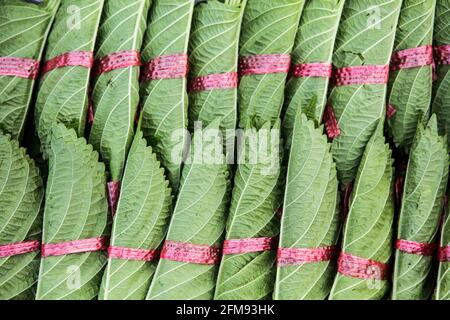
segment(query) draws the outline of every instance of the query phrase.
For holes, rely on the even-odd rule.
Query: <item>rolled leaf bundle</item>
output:
[[[40,300],[83,300],[96,298],[100,287],[102,272],[106,262],[106,254],[101,250],[105,249],[106,241],[105,235],[108,217],[108,209],[105,188],[105,166],[98,161],[98,153],[93,151],[91,146],[87,144],[84,138],[77,138],[75,130],[66,128],[61,124],[57,124],[53,128],[50,136],[49,169],[45,202],[40,270],[36,298]]]
[[[427,127],[419,125],[412,148],[407,170],[398,227],[398,232],[396,246],[395,265],[393,279],[392,299],[399,300],[424,300],[430,297],[434,285],[433,266],[434,255],[436,251],[436,243],[441,217],[442,205],[447,184],[449,158],[445,138],[438,135],[436,115],[433,115]]]
[[[0,0],[0,126],[1,131],[11,134],[13,138],[22,139],[24,128],[29,106],[31,102],[33,88],[38,75],[40,61],[47,36],[56,11],[61,0],[50,0],[40,3],[31,3],[20,0]]]
[[[239,40],[243,12],[246,0],[210,0],[206,2],[200,2],[195,7],[189,44],[190,83],[189,88],[189,128],[193,129],[196,121],[201,122],[203,127],[207,126],[218,117],[222,118],[221,128],[234,130],[237,122],[237,68]]]
[[[382,130],[381,122],[370,140],[363,155],[356,179],[355,185],[350,197],[350,206],[343,234],[342,251],[338,260],[338,271],[330,295],[330,299],[337,300],[358,300],[383,299],[389,291],[389,262],[392,252],[392,232],[394,213],[392,181],[393,183],[393,161],[391,157],[391,151],[385,142]]]
[[[439,251],[438,255],[439,259],[439,266],[437,279],[437,283],[435,293],[435,299],[440,300],[449,300],[450,298],[450,237],[450,219],[448,213],[448,196],[447,194],[444,209],[444,221],[442,229]]]
[[[144,300],[148,291],[153,275],[157,265],[158,249],[163,240],[166,233],[166,227],[169,223],[171,204],[171,192],[164,175],[164,171],[157,160],[155,155],[142,137],[141,130],[136,135],[128,156],[123,179],[122,190],[118,203],[117,213],[114,218],[110,243],[108,263],[103,278],[99,299],[108,300],[128,299],[137,300]]]
[[[344,4],[342,0],[320,0],[316,1],[306,1],[302,14],[295,41],[294,48],[292,52],[292,63],[290,77],[286,83],[285,98],[284,104],[285,108],[283,122],[283,136],[288,139],[291,135],[296,117],[295,114],[299,107],[304,108],[308,106],[313,100],[317,101],[316,107],[311,117],[319,121],[321,121],[327,98],[327,92],[332,70],[332,55],[337,31]]]
[[[103,13],[96,44],[96,60],[93,72],[95,79],[92,91],[93,114],[94,118],[89,137],[89,141],[100,154],[102,159],[110,173],[110,180],[108,187],[111,210],[115,213],[120,185],[127,154],[134,134],[134,123],[139,100],[139,82],[140,50],[145,29],[150,0],[118,0],[105,2]]]
[[[161,252],[160,260],[150,287],[147,298],[153,300],[167,300],[194,299],[207,300],[213,298],[220,255],[220,249],[224,233],[228,203],[229,181],[227,167],[223,153],[223,146],[219,139],[220,135],[219,124],[221,119],[217,119],[202,131],[213,130],[208,133],[194,135],[190,157],[184,166],[177,200],[169,227],[167,236]]]
[[[104,0],[62,0],[61,5],[56,14],[55,20],[49,35],[44,56],[44,63],[41,70],[41,76],[35,108],[35,127],[41,142],[45,143],[54,123],[58,122],[63,123],[66,127],[74,129],[80,137],[84,135],[85,125],[88,107],[88,90],[90,75],[90,69],[93,63],[93,51]],[[47,146],[43,145],[44,152]]]
[[[251,124],[258,129],[269,120],[273,125],[280,115],[283,102],[285,84],[291,61],[290,54],[293,48],[295,38],[305,0],[276,0],[270,1],[248,0],[244,14],[239,53],[240,57],[239,64],[239,74],[240,78],[239,89],[239,127],[244,128]]]
[[[448,27],[450,24],[450,15],[448,14],[450,10],[450,0],[438,0],[436,6],[436,13],[434,31],[434,49],[436,68],[436,82],[434,83],[432,108],[433,112],[437,114],[439,131],[441,135],[447,134],[449,149],[450,147],[450,97],[448,93],[450,89],[450,30]]]
[[[38,274],[40,258],[39,254],[42,219],[40,213],[44,192],[42,180],[33,160],[29,158],[24,149],[19,147],[17,140],[11,140],[9,135],[0,134],[0,206],[1,210],[0,217],[0,300],[17,299],[23,299],[30,300],[34,299],[36,282]]]
[[[433,29],[436,0],[404,0],[400,14],[394,46],[394,53],[391,60],[391,70],[388,91],[388,126],[396,146],[408,152],[413,141],[419,119],[421,118],[426,121],[432,95],[433,63]]]
[[[336,246],[340,228],[338,185],[335,166],[333,162],[326,136],[322,134],[323,128],[315,128],[314,122],[307,120],[306,116],[299,111],[295,119],[286,183],[278,253],[278,264],[274,298],[281,300],[311,300],[325,299],[329,294],[334,277],[336,265],[335,261],[337,250]]]
[[[402,0],[356,0],[345,2],[341,22],[339,26],[333,58],[333,63],[336,69],[333,78],[333,86],[324,115],[324,120],[327,130],[328,136],[333,139],[332,151],[338,174],[339,181],[346,187],[355,178],[364,149],[375,130],[380,119],[384,118],[389,66],[396,28]]]
[[[215,295],[215,299],[224,300],[249,300],[270,299],[273,289],[275,274],[276,251],[279,231],[279,218],[276,214],[282,202],[282,183],[283,178],[280,167],[281,160],[279,122],[272,129],[268,121],[259,131],[252,129],[245,130],[240,145],[239,160],[234,182],[230,212],[227,223],[225,240],[223,246],[223,256],[219,271]]]
[[[143,71],[141,89],[142,106],[141,127],[145,137],[152,147],[165,169],[174,194],[176,194],[181,174],[181,161],[183,149],[188,141],[182,131],[187,128],[187,113],[188,99],[186,89],[186,77],[188,69],[187,52],[194,0],[176,0],[174,1],[157,1],[153,3],[149,17],[149,23],[144,37],[142,51],[142,59],[145,66]],[[178,148],[177,159],[172,159],[175,148]],[[180,134],[180,140],[173,139],[173,134]]]

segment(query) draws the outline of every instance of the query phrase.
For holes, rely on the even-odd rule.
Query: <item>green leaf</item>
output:
[[[435,291],[435,300],[450,300],[450,262],[445,261],[439,263],[438,275],[437,276],[437,283]],[[442,229],[440,245],[442,247],[450,246],[450,216],[448,213],[448,202],[446,207],[444,207],[445,220]]]
[[[439,131],[441,135],[447,134],[448,145],[450,149],[450,96],[448,93],[450,89],[450,65],[441,65],[437,64],[436,67],[437,81],[435,81],[433,89],[433,97],[432,108],[433,112],[437,114]],[[434,43],[436,46],[445,45],[450,45],[450,30],[448,27],[450,23],[450,0],[438,0],[436,6],[435,28],[434,33]]]
[[[13,243],[32,240],[40,240],[41,226],[42,219],[40,213],[44,192],[42,180],[33,160],[29,158],[24,149],[19,147],[19,143],[15,140],[11,140],[9,135],[0,134],[0,206],[1,210],[0,219],[0,246]],[[0,258],[0,300],[15,299],[34,299],[35,290],[40,260],[39,251],[15,256]]]
[[[402,0],[385,0],[359,1],[346,1],[338,31],[333,58],[333,63],[336,68],[366,65],[389,65],[394,41],[394,37]],[[370,138],[374,133],[378,123],[385,116],[386,96],[387,85],[362,85],[340,86],[334,87],[330,94],[328,102],[333,108],[342,134],[333,141],[332,150],[338,173],[338,179],[344,186],[354,180],[364,150]]]
[[[239,55],[242,57],[260,54],[291,54],[301,14],[305,0],[274,0],[270,1],[248,0],[243,19],[243,26],[240,41]],[[284,89],[287,77],[287,73],[272,73],[273,74],[243,76],[240,80],[239,89],[239,125],[242,129],[252,118],[257,129],[268,121],[273,124],[279,118],[284,96]]]
[[[181,174],[181,162],[173,158],[173,150],[179,150],[177,157],[181,159],[183,148],[188,144],[187,139],[182,131],[187,128],[187,115],[188,99],[186,89],[186,78],[178,79],[164,79],[145,82],[141,85],[141,95],[143,108],[142,117],[142,128],[144,136],[153,148],[165,169],[175,195],[176,194]],[[151,8],[148,27],[144,37],[142,52],[142,61],[149,61],[159,56],[171,54],[187,53],[189,36],[193,10],[194,0],[176,0],[172,1],[156,1]],[[180,141],[174,141],[173,133],[181,133]]]
[[[419,125],[414,143],[412,147],[406,175],[403,198],[398,226],[398,239],[424,243],[432,243],[436,241],[441,215],[442,203],[448,179],[448,164],[449,158],[445,139],[438,135],[436,115],[433,115],[427,127]],[[395,270],[394,268],[392,298],[403,300],[423,300],[429,298],[434,285],[433,264],[433,257],[406,253],[396,249]]]
[[[189,54],[190,76],[192,78],[214,74],[237,72],[238,48],[242,16],[245,5],[245,0],[235,4],[230,4],[224,1],[210,0],[206,2],[200,2],[195,7],[189,44]],[[204,128],[219,116],[223,119],[221,125],[221,129],[235,129],[237,121],[237,89],[219,89],[189,93],[189,125],[190,129],[194,128],[194,122],[201,121]]]
[[[317,0],[315,1],[307,1],[303,10],[295,41],[294,48],[292,52],[292,64],[317,63],[331,63],[334,44],[342,11],[345,2],[341,0]],[[298,78],[292,77],[286,82],[285,99],[285,112],[283,122],[283,135],[287,138],[291,136],[295,120],[295,114],[299,106],[304,109],[314,99],[318,100],[314,112],[314,118],[321,123],[322,116],[326,102],[329,82],[329,78],[313,77],[306,77]]]
[[[427,113],[430,106],[432,91],[432,65],[415,68],[404,69],[391,72],[388,93],[388,103],[394,107],[397,112],[387,122],[389,126],[391,134],[397,147],[403,148],[408,151],[413,141],[418,122],[421,116]],[[404,0],[401,8],[394,48],[394,52],[428,45],[432,45],[433,29],[436,1],[424,0]]]
[[[105,186],[106,181],[104,164],[98,162],[98,154],[92,150],[92,146],[86,144],[85,138],[78,138],[74,130],[65,128],[63,124],[57,124],[52,128],[49,157],[49,174],[46,192],[43,228],[43,244],[51,244],[77,240],[95,238],[104,235],[107,224],[108,210]],[[100,285],[102,272],[106,262],[106,253],[98,251],[42,258],[36,298],[42,300],[50,300],[71,299],[80,300],[96,298]]]
[[[288,169],[280,236],[280,248],[315,248],[336,245],[340,229],[338,185],[335,166],[333,162],[326,136],[322,134],[323,128],[315,128],[313,121],[309,121],[304,114],[298,113],[295,119]],[[330,261],[288,266],[278,266],[274,298],[278,300],[285,300],[324,299],[329,295],[335,272],[335,261]]]
[[[144,249],[158,249],[163,240],[166,233],[166,227],[169,222],[171,210],[171,191],[165,178],[164,172],[151,149],[143,138],[140,130],[136,135],[129,154],[124,174],[118,207],[114,220],[110,245],[123,248]],[[157,265],[156,261],[151,262],[131,260],[121,260],[109,258],[102,282],[99,298],[103,300],[120,300],[125,299],[144,300]]]
[[[231,206],[226,229],[226,240],[267,237],[272,238],[278,236],[279,230],[279,218],[275,215],[282,202],[282,176],[280,166],[281,161],[279,131],[279,124],[271,130],[269,121],[258,131],[251,129],[245,131],[240,144],[240,159],[235,178],[231,201]],[[219,271],[215,295],[215,299],[226,300],[249,300],[266,299],[270,297],[273,290],[275,274],[276,251],[264,251],[254,253],[236,254],[223,256]]]
[[[60,3],[60,0],[49,0],[41,4],[34,4],[19,0],[0,0],[0,57],[8,57],[6,56],[40,60],[47,35],[55,13]],[[34,80],[17,77],[7,76],[0,76],[0,131],[11,134],[13,138],[22,139],[28,109],[31,102],[33,88],[35,83]]]
[[[166,240],[210,246],[220,246],[224,236],[229,193],[229,181],[227,169],[222,152],[223,147],[216,137],[220,136],[219,125],[221,118],[211,123],[207,129],[217,129],[216,134],[211,134],[211,139],[203,137],[198,130],[192,144],[191,157],[183,169],[181,184],[176,204],[169,227]],[[161,259],[159,263],[149,291],[147,298],[152,300],[207,299],[213,298],[218,268],[218,265],[195,264]],[[219,157],[213,159],[207,158],[210,148],[219,153]],[[197,143],[203,140],[203,146]],[[204,159],[198,157],[199,153]]]
[[[51,131],[52,125],[57,122],[65,124],[69,128],[73,128],[79,136],[83,136],[86,119],[88,103],[88,89],[90,72],[88,68],[77,66],[58,68],[44,75],[40,80],[37,99],[35,107],[35,126],[41,142],[45,142]],[[43,60],[47,61],[67,52],[78,51],[93,51],[104,0],[63,0],[61,5],[56,15],[55,20],[49,35]],[[43,145],[44,151],[49,146]]]
[[[392,253],[392,234],[394,214],[393,195],[393,161],[391,157],[391,151],[385,141],[382,130],[383,126],[380,124],[368,144],[362,158],[350,199],[350,207],[344,229],[342,252],[362,258],[369,259],[383,263],[388,263]],[[389,291],[389,280],[366,279],[354,278],[338,273],[335,278],[330,298],[334,300],[357,300],[380,299],[384,298]]]
[[[89,141],[100,154],[110,172],[112,181],[120,181],[125,163],[128,150],[131,144],[134,133],[133,127],[139,100],[139,67],[129,67],[118,69],[102,74],[95,79],[92,95],[95,117],[90,134]],[[140,50],[147,21],[147,14],[150,4],[150,0],[118,0],[114,1],[106,1],[96,43],[96,58],[102,58],[113,53],[126,50]]]

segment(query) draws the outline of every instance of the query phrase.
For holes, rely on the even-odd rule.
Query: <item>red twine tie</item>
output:
[[[0,245],[0,258],[2,258],[14,256],[33,252],[38,251],[40,248],[40,242],[36,240],[32,241],[29,241],[19,242],[2,245]]]
[[[57,68],[72,66],[78,66],[87,68],[91,68],[94,60],[93,56],[93,52],[89,51],[76,51],[72,52],[68,52],[53,58],[45,62],[40,73],[45,74]]]
[[[199,245],[188,243],[179,242],[166,240],[162,249],[160,258],[168,260],[181,262],[198,264],[215,265],[219,263],[221,256],[221,252],[220,248],[204,245]]]
[[[108,201],[112,216],[114,217],[117,209],[118,200],[120,195],[121,184],[120,181],[113,181],[107,183],[108,197]]]
[[[335,86],[362,85],[366,85],[387,84],[389,77],[389,66],[370,65],[368,66],[361,66],[347,67],[336,69],[333,76],[333,82]]]
[[[187,54],[174,54],[172,55],[165,55],[157,57],[148,62],[144,67],[141,80],[144,81],[156,80],[165,79],[170,79],[183,78],[187,76],[188,70],[188,58]]]
[[[37,60],[25,58],[9,57],[0,57],[0,76],[12,76],[29,79],[36,80],[38,76],[39,66],[40,62]]]
[[[338,260],[338,272],[345,276],[347,276],[355,278],[366,279],[387,280],[389,276],[389,265],[385,263],[380,262],[351,255],[347,253],[341,253]]]
[[[449,65],[450,63],[450,45],[440,45],[442,46],[438,46],[434,47],[434,60],[436,64],[441,65]]]
[[[419,47],[398,51],[393,53],[391,60],[390,69],[393,71],[404,69],[421,67],[423,66],[432,65],[434,61],[433,58],[433,48],[430,44],[426,46]]]
[[[396,241],[396,245],[395,246],[397,250],[407,253],[412,254],[426,256],[433,256],[436,250],[437,246],[437,244],[433,243],[422,243],[400,239]]]
[[[42,244],[41,251],[42,257],[57,256],[80,253],[93,252],[105,250],[107,246],[106,247],[107,239],[104,237],[98,237],[96,238],[84,239],[65,242],[52,244]]]
[[[108,254],[109,258],[125,260],[148,261],[148,262],[156,260],[158,258],[159,250],[155,249],[142,249],[128,248],[122,247],[110,246],[108,249]]]
[[[205,76],[198,77],[191,80],[190,85],[190,92],[196,92],[213,90],[218,89],[232,89],[237,88],[238,84],[238,77],[236,72],[231,72],[229,73],[213,74]]]
[[[256,55],[244,57],[241,57],[239,61],[239,76],[256,75],[266,74],[281,73],[288,73],[290,68],[291,58],[289,54],[259,54],[261,55]]]
[[[297,64],[292,66],[291,72],[292,76],[297,78],[304,77],[319,77],[330,78],[332,74],[332,64],[328,63],[309,63],[305,64]]]
[[[127,50],[110,54],[105,57],[96,60],[93,72],[94,77],[95,76],[112,71],[118,69],[130,67],[141,66],[140,53],[135,50]]]
[[[278,238],[262,237],[260,238],[249,238],[239,239],[225,240],[223,246],[223,255],[238,254],[251,253],[267,251],[273,250],[277,248],[278,244]]]
[[[323,121],[325,125],[326,132],[329,139],[333,139],[341,135],[341,131],[333,109],[331,105],[329,104],[328,103],[325,109],[323,117]]]
[[[322,262],[327,261],[333,260],[337,255],[337,248],[334,246],[325,246],[327,247],[311,248],[279,248],[277,254],[277,263],[279,267],[294,265],[300,265],[308,263]]]
[[[442,262],[450,262],[450,246],[447,246],[439,248],[438,255],[439,261]]]

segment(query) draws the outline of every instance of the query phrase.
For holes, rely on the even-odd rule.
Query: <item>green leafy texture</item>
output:
[[[290,54],[293,48],[296,33],[298,28],[300,17],[305,1],[301,0],[275,0],[271,1],[249,0],[244,13],[239,53],[240,57],[264,54]],[[271,74],[243,76],[240,80],[239,89],[239,126],[244,129],[250,122],[258,129],[269,120],[273,125],[280,115],[284,97],[284,89],[287,77],[287,73],[273,73]]]
[[[437,300],[450,300],[450,262],[440,262],[439,265],[437,279],[437,283],[434,298]],[[448,213],[448,202],[446,207],[444,207],[445,219],[442,229],[441,235],[440,246],[443,247],[450,246],[450,216]]]
[[[180,136],[180,141],[174,141],[172,135],[187,128],[187,115],[188,99],[186,89],[186,77],[177,79],[164,79],[145,82],[141,85],[141,93],[143,109],[142,116],[142,128],[145,137],[153,148],[165,169],[175,195],[177,191],[181,174],[181,162],[173,158],[173,150],[179,150],[177,157],[181,159],[183,148],[187,143],[187,139],[184,134]],[[187,53],[189,36],[193,10],[195,0],[172,0],[168,1],[156,1],[151,8],[148,27],[144,37],[142,52],[142,61],[147,62],[159,56],[171,54]]]
[[[393,161],[391,157],[391,151],[385,142],[382,131],[382,124],[381,122],[370,140],[363,155],[352,194],[350,198],[350,208],[344,228],[342,251],[355,256],[385,263],[389,262],[392,252],[392,232],[394,213],[392,181],[393,183]],[[361,279],[347,276],[337,273],[330,295],[330,299],[337,300],[360,300],[381,299],[385,297],[389,290],[389,280]]]
[[[402,0],[356,0],[345,2],[342,16],[336,40],[333,63],[336,68],[366,65],[389,65],[398,18]],[[330,94],[328,101],[333,108],[341,130],[341,135],[333,140],[332,151],[338,173],[338,179],[344,186],[354,180],[364,149],[375,130],[380,119],[384,118],[385,113],[387,85],[353,85],[334,87]]]
[[[52,124],[59,122],[64,124],[69,128],[73,128],[79,136],[83,136],[86,119],[88,103],[88,89],[90,72],[88,68],[76,66],[55,69],[43,76],[40,81],[35,109],[35,126],[41,142],[47,141],[47,136],[51,133]],[[55,20],[49,35],[43,60],[47,61],[62,54],[73,51],[93,51],[104,0],[63,0],[56,14]],[[49,146],[43,145],[44,151]]]
[[[322,127],[316,128],[313,121],[308,121],[305,115],[298,112],[295,118],[289,162],[288,168],[280,236],[280,248],[315,248],[336,245],[340,229],[338,186],[335,167],[327,140]],[[329,294],[334,277],[336,264],[334,260],[300,265],[284,266],[278,266],[274,297],[278,300],[312,300],[325,299]]]
[[[419,124],[415,140],[412,147],[406,175],[403,197],[398,226],[398,239],[407,240],[422,243],[432,243],[436,241],[441,215],[442,204],[448,178],[448,158],[447,146],[445,138],[438,135],[436,115],[433,115],[427,127]],[[396,300],[424,300],[430,297],[435,281],[432,268],[434,257],[407,253],[396,250],[395,266],[393,280],[392,298]]]
[[[333,50],[337,31],[344,4],[344,0],[317,0],[315,1],[307,1],[303,10],[292,54],[292,64],[317,63],[331,63]],[[295,119],[295,113],[298,109],[298,107],[305,108],[313,99],[317,99],[317,105],[314,111],[314,118],[320,122],[323,114],[326,102],[329,79],[318,77],[296,78],[292,77],[287,81],[285,93],[285,111],[283,123],[283,136],[287,138],[291,137]]]
[[[56,12],[61,0],[48,0],[41,4],[34,4],[19,0],[0,0],[0,57],[11,57],[26,58],[40,60],[47,35]],[[0,131],[11,134],[13,138],[22,139],[24,128],[29,106],[31,102],[34,80],[17,77],[0,75]]]
[[[387,122],[394,141],[397,147],[403,148],[408,152],[413,141],[419,119],[428,112],[431,103],[433,74],[432,65],[415,68],[404,69],[397,71],[391,71],[388,89],[388,103],[395,107],[396,113]],[[432,45],[433,29],[435,12],[436,0],[404,0],[401,9],[394,47],[394,52],[428,45]]]
[[[75,130],[66,128],[61,124],[57,124],[52,128],[49,157],[49,174],[46,191],[42,240],[44,244],[55,243],[94,238],[104,235],[107,224],[108,210],[105,186],[106,181],[104,164],[98,162],[98,153],[93,151],[83,138],[77,138]],[[80,300],[96,298],[100,286],[103,269],[106,263],[106,254],[102,251],[43,257],[42,257],[36,298],[42,300]]]
[[[134,122],[139,100],[139,67],[128,67],[114,70],[103,74],[97,77],[93,88],[92,97],[95,117],[90,134],[89,141],[100,154],[110,172],[112,181],[120,181],[125,163],[128,150],[131,144],[134,133]],[[102,58],[110,54],[126,50],[140,50],[147,23],[147,14],[150,4],[150,0],[117,0],[115,1],[106,1],[104,8],[96,45],[96,58]]]
[[[125,170],[118,207],[114,220],[110,245],[120,247],[139,249],[158,249],[163,240],[166,233],[166,227],[169,223],[172,198],[168,182],[165,178],[164,172],[152,151],[151,147],[147,147],[146,140],[142,138],[142,134],[140,130],[136,135],[129,154]],[[156,261],[149,262],[143,261],[114,259],[110,258],[104,274],[99,296],[103,300],[121,300],[125,299],[144,300],[148,291],[150,283],[157,265]]]
[[[219,124],[221,120],[220,118],[211,123],[204,131],[211,129],[216,129],[216,133],[210,132],[209,138],[201,135],[201,131],[197,131],[192,144],[191,157],[184,167],[178,197],[168,231],[166,240],[212,246],[221,246],[225,229],[229,193],[230,189],[227,168],[224,160],[223,147],[220,141]],[[186,299],[190,300],[197,299],[204,300],[213,299],[217,273],[219,267],[215,265],[194,264],[161,259],[156,270],[147,298],[153,300],[173,300]],[[209,155],[209,150],[217,155],[212,158],[205,158]]]
[[[439,131],[441,135],[447,134],[448,144],[450,148],[450,96],[448,93],[450,89],[450,65],[436,65],[437,81],[434,83],[432,108],[433,112],[437,114]],[[434,46],[450,45],[450,28],[447,27],[450,25],[450,0],[438,0],[436,6],[436,13],[434,29]]]
[[[41,232],[41,218],[40,211],[44,193],[43,183],[36,166],[16,140],[11,140],[9,135],[0,135],[0,206],[1,210],[0,219],[0,246],[23,241],[40,240]],[[0,258],[0,300],[15,299],[34,299],[35,290],[40,260],[39,251],[25,254],[8,257]]]
[[[235,177],[230,210],[226,230],[226,240],[247,238],[276,237],[279,233],[279,219],[276,215],[277,210],[282,204],[282,186],[283,178],[280,168],[281,159],[279,123],[271,130],[270,121],[258,131],[251,129],[245,131],[240,144],[240,160]],[[224,300],[250,300],[267,299],[271,297],[275,276],[276,250],[262,252],[227,255],[223,256],[219,271],[215,295],[215,299]]]
[[[226,1],[210,0],[206,2],[200,2],[195,7],[189,44],[189,54],[190,76],[192,78],[214,74],[237,72],[237,64],[241,23],[245,1],[231,4]],[[192,131],[195,121],[201,121],[203,126],[207,126],[218,117],[222,118],[221,129],[235,129],[237,121],[237,89],[216,89],[207,91],[193,92],[189,93],[189,127]]]

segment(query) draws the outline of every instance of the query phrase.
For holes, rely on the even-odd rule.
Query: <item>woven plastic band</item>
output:
[[[172,55],[166,55],[157,57],[153,59],[144,66],[143,72],[141,80],[146,81],[164,79],[170,79],[183,78],[187,76],[188,70],[188,58],[187,54],[174,54]]]
[[[259,55],[256,55],[244,57],[241,57],[239,61],[239,76],[258,75],[264,74],[283,73],[288,73],[290,68],[291,58],[289,54],[263,54]]]
[[[108,249],[108,256],[111,258],[125,260],[148,261],[153,261],[157,259],[159,254],[159,250],[155,249],[140,249],[120,247],[114,246],[110,246]]]
[[[400,239],[396,241],[396,249],[403,252],[411,254],[426,256],[433,256],[436,251],[437,247],[437,244],[433,243],[422,243],[411,241]]]
[[[268,251],[276,249],[278,244],[278,238],[263,237],[259,238],[249,238],[239,239],[225,240],[223,246],[223,255],[250,253]]]
[[[380,262],[351,255],[347,253],[341,253],[338,260],[338,272],[343,275],[348,276],[354,278],[366,279],[387,280],[389,277],[389,265],[385,263]]]
[[[230,89],[237,88],[238,84],[238,76],[236,72],[231,72],[229,73],[213,74],[205,76],[198,77],[191,80],[190,85],[190,92],[197,92],[213,90],[217,90]]]
[[[55,69],[60,68],[71,66],[78,66],[88,68],[92,68],[94,60],[93,56],[93,52],[83,51],[75,51],[73,52],[68,52],[53,58],[45,62],[41,70],[41,73],[44,74],[49,72]]]
[[[297,64],[292,66],[291,73],[292,76],[297,78],[306,77],[317,77],[330,78],[332,75],[332,64],[326,63],[310,63],[306,64]]]
[[[60,243],[42,244],[41,251],[42,257],[57,256],[72,254],[81,253],[101,251],[106,249],[107,245],[107,239],[103,237],[99,237],[95,238],[85,239],[65,242]]]
[[[38,76],[39,66],[40,62],[37,60],[25,58],[9,57],[0,57],[0,76],[11,76],[29,79],[36,80]]]
[[[390,69],[394,71],[403,69],[414,68],[430,65],[430,66],[434,63],[433,56],[433,46],[430,45],[398,51],[392,55]]]
[[[341,131],[332,106],[329,103],[325,108],[325,110],[323,116],[323,121],[325,125],[325,128],[328,138],[331,139],[337,138],[341,133]]]
[[[102,58],[95,61],[95,67],[94,65],[93,75],[95,76],[115,70],[125,68],[139,66],[141,65],[140,55],[138,51],[132,50],[126,50],[128,51],[123,51],[110,54]]]
[[[2,245],[0,245],[0,258],[10,257],[13,256],[39,251],[40,247],[41,246],[39,241],[35,240],[36,241],[26,241],[13,243]]]
[[[190,243],[186,243],[173,241],[165,241],[161,254],[160,258],[163,259],[175,261],[182,262],[197,264],[215,265],[219,263],[221,256],[221,252],[220,248],[203,245],[198,245]]]
[[[333,82],[335,86],[362,85],[368,85],[385,84],[388,82],[389,74],[389,66],[368,65],[370,66],[363,66],[347,67],[336,69],[333,75]]]
[[[450,45],[441,45],[443,46],[438,46],[434,47],[434,59],[436,64],[441,65],[449,65],[450,63]]]
[[[334,246],[325,246],[327,247],[311,248],[279,248],[277,255],[277,262],[279,266],[300,265],[308,263],[313,263],[320,262],[329,261],[337,257],[337,248]]]

